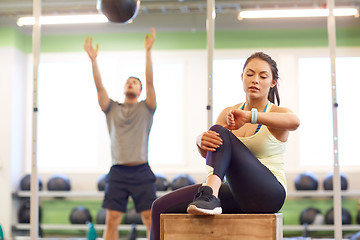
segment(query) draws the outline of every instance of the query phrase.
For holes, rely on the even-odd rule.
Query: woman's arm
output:
[[[275,129],[292,131],[297,129],[300,125],[300,121],[296,114],[293,113],[290,109],[282,107],[279,107],[274,105],[270,112],[258,112],[257,115],[257,123],[265,125],[270,128]]]

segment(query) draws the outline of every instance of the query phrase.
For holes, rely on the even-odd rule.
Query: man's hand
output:
[[[92,37],[88,37],[85,39],[84,48],[87,53],[89,57],[92,61],[96,60],[97,54],[98,56],[99,44],[96,44],[96,48],[94,49],[92,46]]]
[[[151,33],[149,37],[149,34],[146,34],[145,39],[145,45],[144,43],[146,51],[150,51],[154,43],[156,34],[155,30],[156,29],[152,27],[151,29]]]

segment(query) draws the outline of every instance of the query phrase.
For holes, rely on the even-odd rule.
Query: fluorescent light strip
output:
[[[40,19],[40,23],[41,25],[50,24],[54,25],[55,24],[78,24],[99,23],[103,23],[108,22],[108,20],[104,15],[100,14],[95,14],[91,15],[87,14],[89,15],[70,15],[48,16],[41,16]],[[17,24],[19,26],[32,25],[36,22],[35,21],[34,17],[22,17],[18,19]]]
[[[246,18],[286,18],[309,17],[325,17],[329,15],[329,10],[327,9],[277,9],[273,10],[248,10],[240,11],[238,17],[239,20]],[[354,8],[338,8],[334,10],[334,16],[359,16],[358,10]]]

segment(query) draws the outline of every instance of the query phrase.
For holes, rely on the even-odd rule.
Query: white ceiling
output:
[[[204,31],[206,28],[206,14],[207,0],[141,0],[139,13],[131,24],[121,24],[115,23],[84,25],[60,26],[42,26],[42,32],[46,34],[90,32],[116,32],[147,31],[150,26],[155,26],[158,31]],[[224,30],[277,28],[311,28],[326,27],[326,19],[322,18],[298,19],[291,19],[281,20],[277,19],[257,20],[252,20],[248,19],[241,21],[237,21],[237,14],[240,10],[247,9],[262,8],[266,9],[271,8],[292,8],[323,7],[326,2],[325,0],[219,0],[215,0],[216,10],[217,14],[215,24],[215,30]],[[97,12],[96,5],[96,0],[42,0],[42,14],[58,14],[93,13]],[[31,15],[33,0],[0,0],[0,26],[16,26],[16,19],[20,16]],[[360,26],[360,18],[348,17],[336,18],[336,26]],[[360,8],[360,0],[335,0],[336,7],[351,6]],[[31,27],[18,28],[23,32],[31,33]]]

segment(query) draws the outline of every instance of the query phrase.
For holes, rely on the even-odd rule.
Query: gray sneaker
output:
[[[189,214],[198,215],[210,215],[221,214],[222,212],[221,204],[219,199],[215,197],[212,193],[213,193],[212,188],[208,186],[203,186],[199,187],[198,192],[194,197],[194,198],[193,202],[188,205],[187,211]]]

